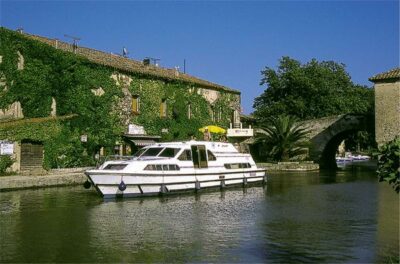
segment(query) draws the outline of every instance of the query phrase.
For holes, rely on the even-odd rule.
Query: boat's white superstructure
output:
[[[105,197],[156,195],[166,193],[193,190],[198,190],[209,187],[224,187],[229,185],[238,184],[246,185],[252,182],[266,182],[265,169],[258,169],[250,154],[239,153],[231,143],[217,142],[190,141],[183,142],[161,143],[145,147],[128,160],[107,161],[97,169],[87,170],[85,173],[98,192]]]

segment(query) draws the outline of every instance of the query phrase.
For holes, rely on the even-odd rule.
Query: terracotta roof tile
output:
[[[239,94],[242,92],[198,78],[184,73],[178,72],[174,69],[159,67],[152,65],[145,66],[142,62],[123,57],[119,55],[109,53],[89,48],[79,46],[76,49],[75,53],[84,57],[97,64],[103,65],[127,72],[150,76],[166,80],[179,81],[196,84],[205,88],[208,88],[216,90],[221,90],[232,93]],[[58,40],[25,33],[23,35],[62,50],[72,52],[74,51],[72,45]]]
[[[388,80],[400,80],[400,67],[398,68],[396,68],[389,71],[378,74],[375,75],[369,78],[370,81],[375,82],[383,81]]]

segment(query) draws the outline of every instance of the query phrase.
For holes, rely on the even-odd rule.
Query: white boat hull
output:
[[[127,197],[132,197],[151,196],[163,194],[192,191],[196,191],[207,188],[220,187],[222,188],[234,185],[246,185],[249,183],[266,183],[266,175],[265,170],[260,169],[225,173],[227,172],[209,174],[163,175],[138,175],[114,172],[113,174],[95,170],[85,172],[89,180],[96,189],[104,198]],[[126,190],[120,190],[120,185],[122,180],[126,186]]]

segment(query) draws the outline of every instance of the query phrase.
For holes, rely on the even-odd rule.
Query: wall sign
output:
[[[82,143],[83,142],[87,142],[87,135],[81,135],[80,139]]]
[[[128,129],[128,134],[135,135],[145,135],[146,133],[143,126],[139,126],[134,124],[129,124]]]
[[[0,141],[0,155],[13,155],[14,149],[14,144],[10,142],[2,141]]]

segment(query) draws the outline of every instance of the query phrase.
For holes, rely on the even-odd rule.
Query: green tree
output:
[[[266,152],[267,156],[278,161],[289,161],[290,158],[307,153],[307,148],[308,144],[306,140],[306,136],[308,132],[305,128],[302,128],[295,117],[286,115],[279,115],[279,116],[270,118],[263,124],[259,127],[262,129],[256,137],[256,144],[260,144],[262,150]]]
[[[298,61],[284,56],[279,62],[278,70],[267,67],[262,71],[262,77],[260,85],[267,85],[266,90],[258,97],[254,100],[255,117],[262,119],[281,114],[285,114],[294,116],[302,120],[310,119],[333,115],[349,113],[367,113],[373,109],[373,90],[367,87],[354,84],[345,69],[345,65],[330,61],[324,61],[320,62],[314,59],[304,65]]]

